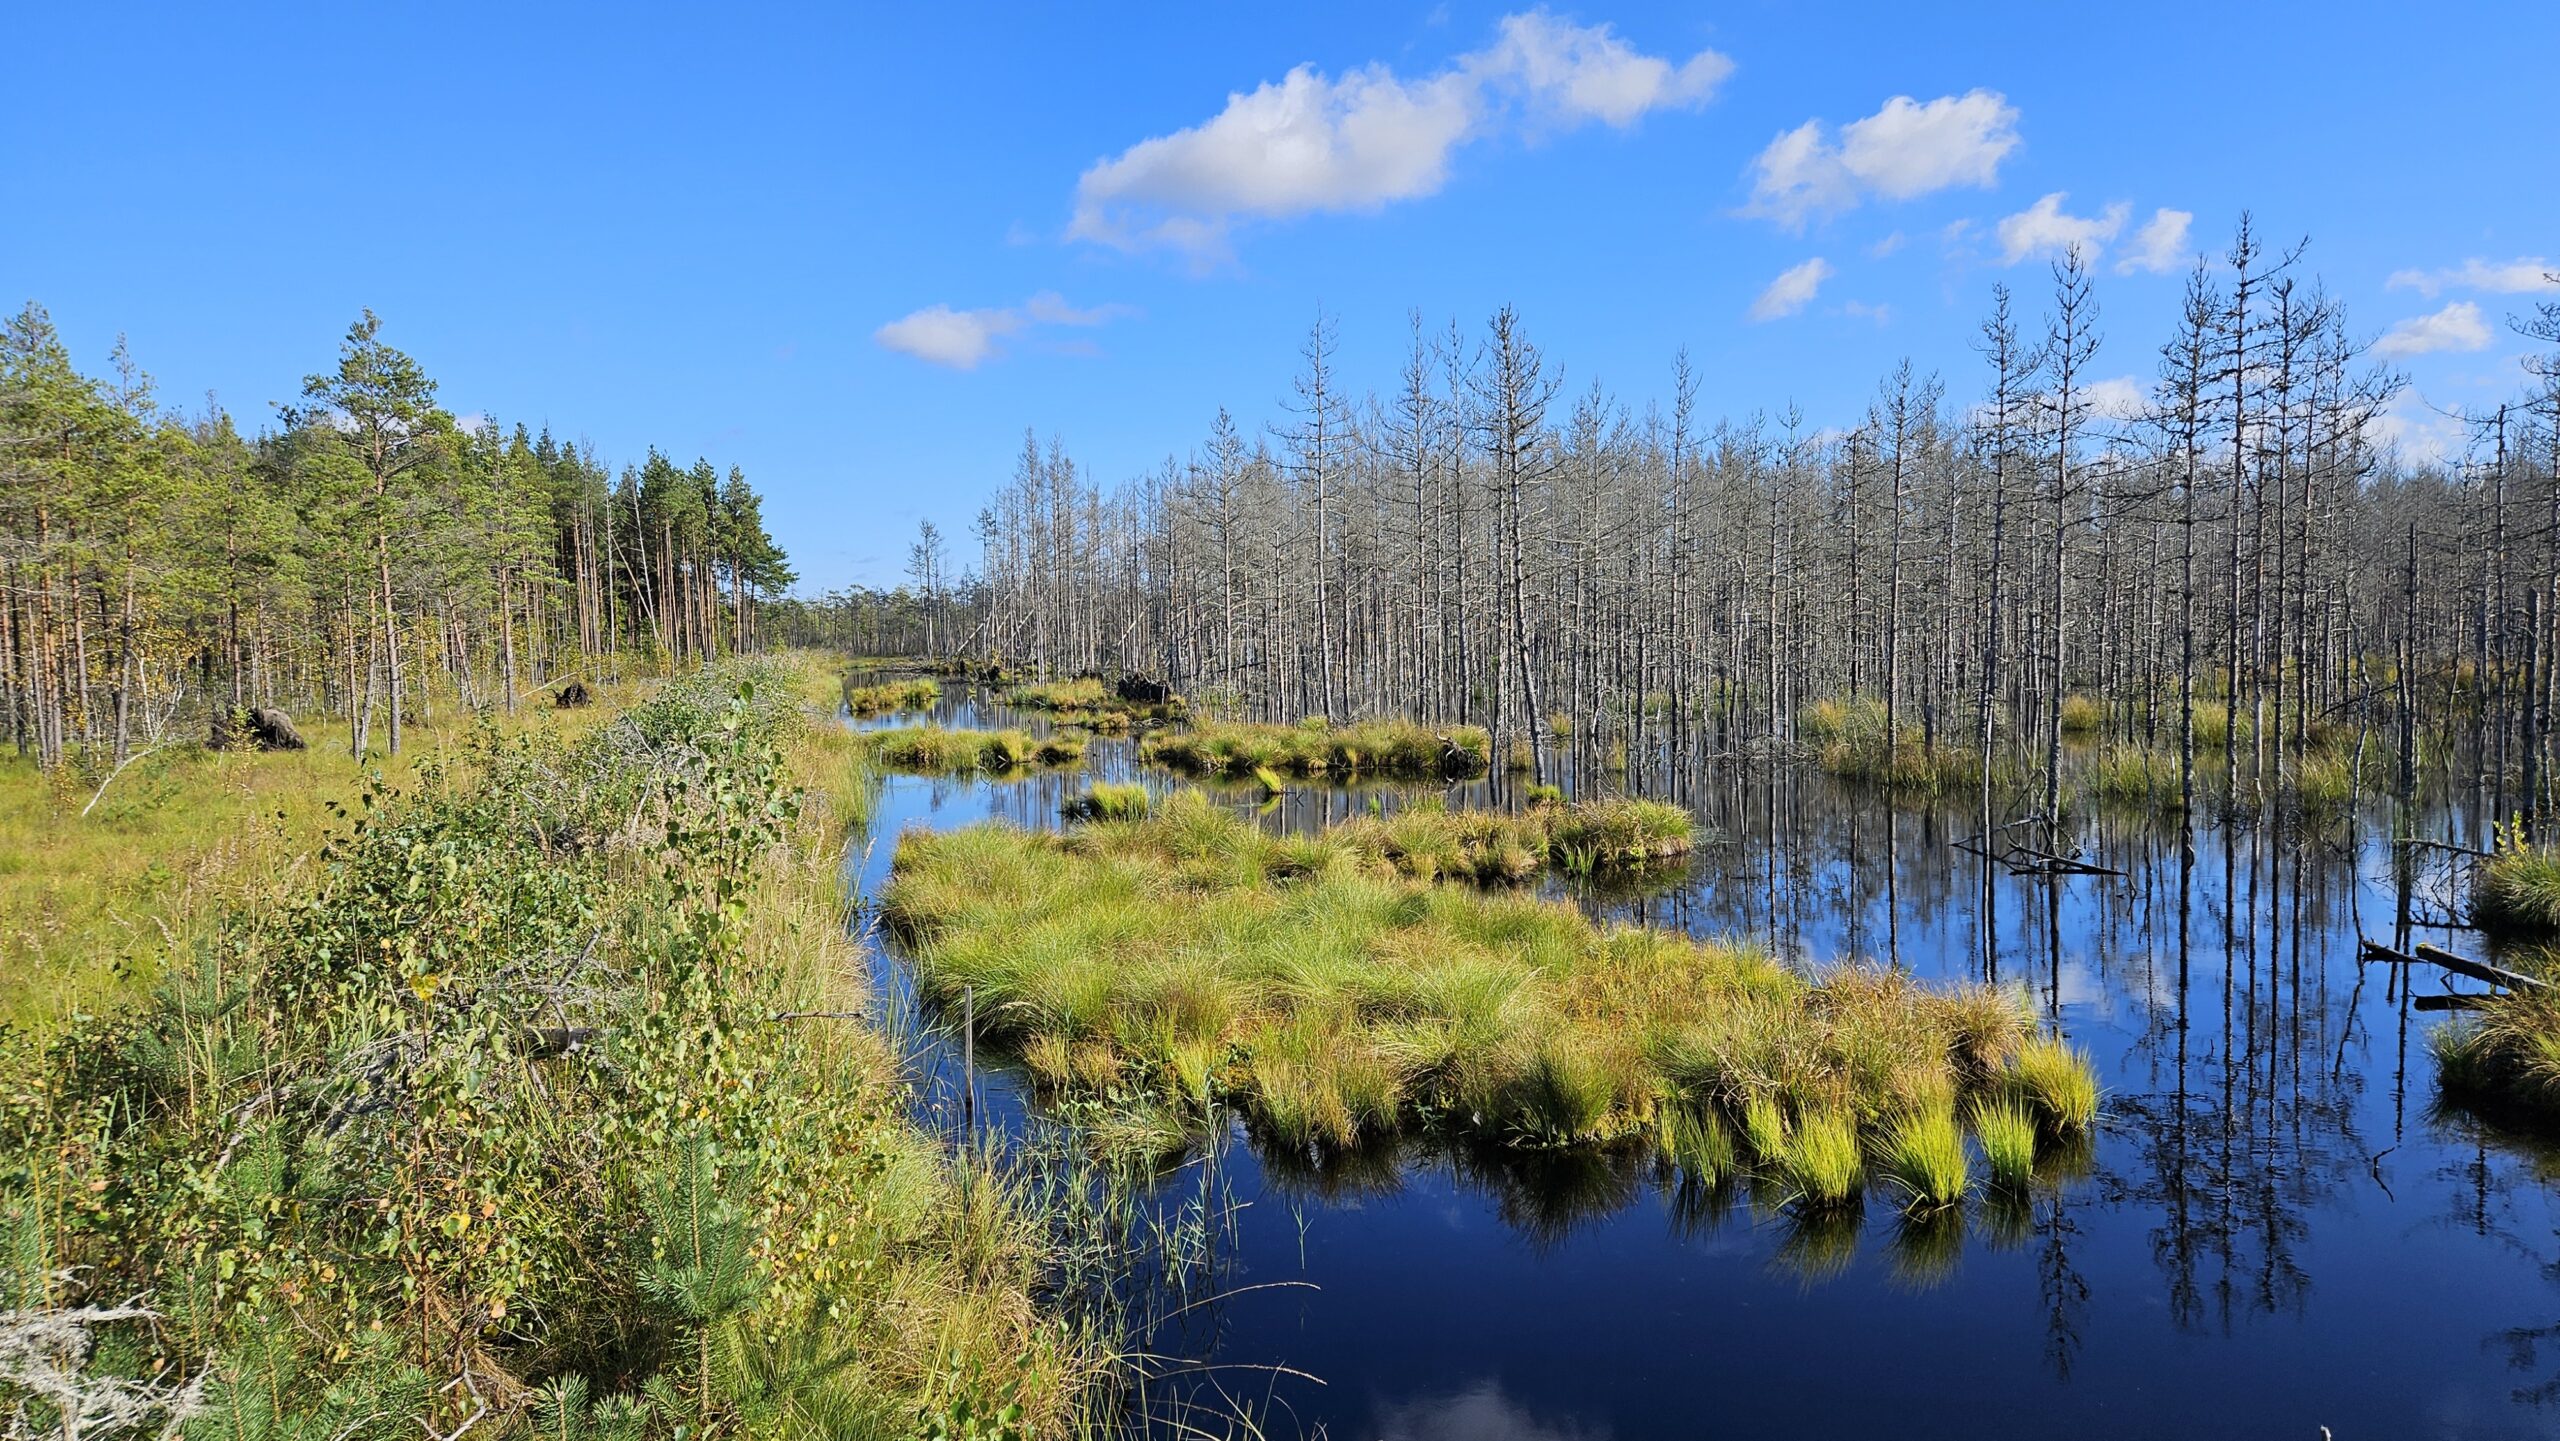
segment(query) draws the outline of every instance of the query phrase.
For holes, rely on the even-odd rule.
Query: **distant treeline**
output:
[[[2162,753],[2192,791],[2194,753],[2275,786],[2323,741],[2372,733],[2362,759],[2408,768],[2396,722],[2455,735],[2484,771],[2546,793],[2560,573],[2560,350],[2529,362],[2512,401],[2470,414],[2467,453],[2450,464],[2399,453],[2391,408],[2404,386],[2291,247],[2268,247],[2244,220],[2224,256],[2190,275],[2178,324],[2157,346],[2137,350],[2106,339],[2089,268],[2070,255],[2032,301],[1996,286],[1973,344],[1980,363],[1951,382],[1897,365],[1862,414],[1829,427],[1794,410],[1713,422],[1685,357],[1673,364],[1668,402],[1635,408],[1598,384],[1570,391],[1507,307],[1480,333],[1413,327],[1409,354],[1382,393],[1356,394],[1336,371],[1330,321],[1308,336],[1283,423],[1258,437],[1220,413],[1188,457],[1118,487],[1098,487],[1058,446],[1027,439],[1013,479],[983,512],[978,580],[912,595],[952,644],[1050,671],[1140,669],[1256,716],[1399,714],[1485,724],[1544,753],[1557,716],[1577,737],[1698,751],[1795,742],[1798,717],[1817,701],[1853,695],[1882,703],[1897,747],[2022,757],[2052,810],[2067,700],[2099,707],[2101,735]],[[2560,303],[2509,318],[2525,346],[2560,347]]]
[[[415,360],[385,342],[370,311],[348,330],[334,365],[306,379],[300,401],[251,439],[217,406],[192,415],[165,408],[120,342],[105,379],[79,372],[42,307],[29,303],[0,334],[0,569],[0,684],[10,740],[48,769],[75,758],[116,762],[157,738],[206,727],[213,712],[256,704],[312,706],[347,717],[358,754],[383,730],[396,751],[404,717],[439,695],[466,707],[513,707],[537,688],[631,658],[675,663],[760,645],[760,604],[795,580],[741,471],[682,466],[657,452],[614,475],[591,449],[485,419],[467,426],[438,404],[436,385]]]

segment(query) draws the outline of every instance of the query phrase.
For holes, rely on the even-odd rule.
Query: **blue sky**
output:
[[[1801,404],[1816,425],[1848,421],[1897,357],[1943,370],[1958,401],[1976,385],[1968,343],[1995,280],[2039,307],[2049,246],[2074,234],[2099,246],[2105,376],[2147,377],[2191,251],[2220,249],[2244,206],[2272,239],[2311,238],[2309,262],[2417,384],[2394,421],[2414,446],[2445,443],[2436,407],[2494,404],[2522,383],[2506,322],[2560,251],[2560,138],[2529,58],[2560,52],[2560,5],[1970,7],[1948,20],[1900,6],[1626,5],[1606,9],[1387,5],[696,8],[44,6],[11,17],[11,101],[0,109],[0,295],[42,300],[93,369],[121,331],[173,402],[213,393],[255,428],[366,305],[440,379],[455,410],[553,425],[625,463],[651,445],[746,468],[811,585],[892,581],[919,517],[959,537],[1034,425],[1112,481],[1190,449],[1223,403],[1250,426],[1272,419],[1317,306],[1338,317],[1344,374],[1359,389],[1388,384],[1411,309],[1473,328],[1508,301],[1576,389],[1598,379],[1634,405],[1664,393],[1673,351],[1690,346],[1709,415]]]

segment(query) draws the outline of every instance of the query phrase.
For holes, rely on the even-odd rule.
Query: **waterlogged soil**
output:
[[[1161,1182],[1167,1198],[1217,1196],[1213,1267],[1189,1305],[1148,1339],[1158,1375],[1139,1404],[1166,1434],[1240,1401],[1275,1435],[1387,1438],[1820,1437],[2499,1437],[2560,1435],[2560,1155],[2440,1102],[2426,1037],[2450,1018],[2418,1002],[2473,984],[2359,961],[2359,937],[2482,953],[2479,936],[2450,925],[2460,893],[2443,851],[2398,866],[2379,812],[2325,822],[2205,827],[2188,862],[2172,825],[2100,813],[2083,824],[2086,856],[2123,876],[2014,877],[1963,848],[1974,828],[1962,811],[1898,805],[1800,766],[1707,766],[1645,787],[1689,801],[1707,839],[1688,865],[1633,892],[1579,894],[1595,913],[1712,936],[1754,937],[1804,967],[1886,958],[1924,976],[2014,984],[2091,1055],[2106,1088],[2102,1126],[2022,1205],[1972,1204],[1954,1221],[1914,1228],[1879,1194],[1854,1218],[1812,1224],[1742,1190],[1699,1195],[1634,1157],[1512,1157],[1414,1146],[1317,1167],[1232,1136]],[[892,777],[848,864],[868,894],[884,882],[898,832],[1000,819],[1046,827],[1094,775],[1168,789],[1192,783],[1136,764],[1128,742],[1097,742],[1087,770],[988,781]],[[1226,793],[1270,824],[1303,829],[1436,793],[1456,804],[1509,804],[1492,781],[1448,788],[1301,786],[1267,809],[1250,789]],[[2429,806],[2422,833],[2475,846],[2487,835],[2488,808],[2458,796]],[[917,1052],[927,1110],[956,1118],[956,1051],[937,1042]],[[983,1069],[976,1124],[1017,1126],[1029,1102],[999,1068]],[[965,693],[937,708],[943,724],[1042,724]],[[894,954],[880,963],[900,1007],[909,1005]]]

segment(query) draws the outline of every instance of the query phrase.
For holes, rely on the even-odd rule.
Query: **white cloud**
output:
[[[1870,246],[1867,252],[1871,258],[1881,259],[1889,257],[1903,248],[1906,243],[1906,238],[1903,232],[1896,230]]]
[[[2053,192],[2041,198],[2025,211],[2003,218],[1996,227],[2006,263],[2013,265],[2031,257],[2060,254],[2073,245],[2079,245],[2085,258],[2093,262],[2104,246],[2120,232],[2130,214],[2130,206],[2121,202],[2111,204],[2097,217],[2073,216],[2061,208],[2068,192]]]
[[[2389,328],[2373,348],[2378,356],[2393,358],[2452,351],[2479,351],[2491,344],[2491,333],[2476,302],[2452,302],[2436,312],[2403,320]]]
[[[2371,420],[2370,432],[2376,445],[2386,450],[2396,450],[2404,460],[2448,466],[2461,458],[2468,439],[2467,428],[2459,417],[2435,410],[2413,392],[2404,392]]]
[[[1763,291],[1750,308],[1748,317],[1754,321],[1766,321],[1795,314],[1814,298],[1822,283],[1834,273],[1833,267],[1823,258],[1815,257],[1785,270]]]
[[[2496,263],[2479,258],[2468,258],[2461,266],[2427,271],[2408,269],[2395,272],[2386,280],[2386,289],[2411,288],[2431,299],[2447,288],[2464,289],[2493,293],[2524,293],[2560,285],[2553,276],[2560,271],[2560,265],[2537,256]]]
[[[2142,382],[2132,376],[2121,376],[2088,383],[2082,390],[2091,409],[2099,415],[2120,422],[2128,422],[2139,418],[2148,411],[2148,395]]]
[[[1635,51],[1604,25],[1586,27],[1558,20],[1541,10],[1504,17],[1496,44],[1459,62],[1491,88],[1512,87],[1545,119],[1568,125],[1592,118],[1623,129],[1654,108],[1695,106],[1706,101],[1734,68],[1730,58],[1708,49],[1679,65]]]
[[[1500,133],[1571,129],[1592,120],[1623,129],[1653,110],[1703,105],[1733,68],[1730,59],[1710,49],[1679,63],[1637,52],[1605,25],[1581,26],[1538,11],[1504,17],[1492,45],[1460,56],[1438,74],[1410,80],[1377,63],[1332,78],[1308,64],[1249,92],[1232,93],[1222,112],[1198,125],[1146,140],[1089,167],[1079,179],[1069,237],[1129,250],[1171,249],[1206,264],[1226,256],[1230,228],[1236,220],[1366,210],[1435,193],[1446,181],[1452,156],[1461,146]]]
[[[1851,318],[1872,320],[1879,328],[1890,323],[1892,311],[1890,304],[1881,302],[1872,304],[1853,299],[1842,303],[1841,313]]]
[[[1042,326],[1093,327],[1129,313],[1126,307],[1110,305],[1079,309],[1051,291],[1034,295],[1018,307],[958,309],[940,303],[913,312],[876,329],[872,338],[885,348],[953,369],[971,370],[999,352],[1001,339]]]
[[[1848,210],[1870,195],[1900,201],[1958,186],[1990,187],[2001,162],[2019,142],[2016,126],[2020,114],[1999,93],[1978,89],[1961,96],[1946,96],[1923,103],[1901,95],[1888,100],[1877,113],[1842,126],[1835,144],[1818,118],[1779,135],[1755,159],[1753,197],[1745,211],[1799,230],[1811,216]]]
[[[2138,271],[2160,274],[2176,269],[2189,259],[2189,234],[2194,213],[2165,208],[2158,209],[2133,235],[2128,253],[2114,266],[2117,273],[2126,274]]]

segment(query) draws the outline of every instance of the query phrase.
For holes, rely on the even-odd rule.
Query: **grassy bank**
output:
[[[210,906],[177,931],[170,977],[137,1006],[0,1048],[0,1203],[11,1326],[71,1388],[0,1396],[36,1428],[102,1431],[108,1406],[127,1406],[148,1432],[192,1408],[188,1435],[360,1438],[534,1431],[557,1436],[996,1435],[1061,1429],[1094,1365],[1092,1346],[1045,1320],[1030,1300],[1044,1260],[1032,1223],[1005,1188],[953,1165],[905,1121],[898,1061],[858,1015],[864,1004],[836,880],[845,812],[861,803],[856,744],[805,724],[797,676],[761,667],[677,682],[579,737],[489,735],[402,789],[370,790],[283,894]]]
[[[1079,737],[1062,734],[1036,739],[1020,729],[986,730],[926,726],[896,728],[862,733],[882,764],[896,770],[933,775],[1006,774],[1034,767],[1054,767],[1074,764],[1082,758],[1086,743]]]
[[[1379,720],[1334,727],[1317,720],[1288,725],[1200,721],[1181,731],[1154,732],[1141,742],[1141,758],[1187,774],[1228,778],[1246,778],[1264,770],[1287,778],[1460,779],[1485,774],[1492,761],[1490,737],[1480,727],[1460,726],[1439,730],[1410,722]]]
[[[486,734],[569,738],[594,729],[628,693],[599,687],[599,705],[561,712],[545,702],[482,718],[446,705],[408,727],[400,756],[349,757],[347,723],[322,717],[296,718],[308,748],[297,751],[211,750],[191,739],[150,751],[109,779],[98,774],[43,775],[21,757],[0,760],[0,1025],[43,1030],[80,1009],[102,1007],[156,978],[171,936],[197,923],[207,897],[285,893],[306,881],[301,862],[333,821],[333,806],[354,806],[376,773],[397,788],[411,784],[421,769],[449,765]]]
[[[1311,839],[1274,837],[1196,798],[1175,797],[1143,819],[1097,823],[1060,837],[995,825],[903,836],[883,914],[908,947],[926,996],[947,1005],[972,988],[982,1024],[1044,1083],[1175,1108],[1229,1101],[1279,1145],[1324,1150],[1413,1130],[1516,1146],[1656,1145],[1695,1174],[1743,1164],[1793,1178],[1810,1204],[1842,1202],[1882,1175],[1911,1126],[1965,1124],[1985,1106],[2021,1105],[2048,1136],[2086,1128],[2097,1105],[2094,1080],[2075,1052],[2036,1038],[2015,999],[1984,988],[1933,990],[1891,971],[1851,967],[1814,982],[1749,949],[1645,930],[1600,928],[1566,905],[1410,879],[1373,853],[1359,828]]]

